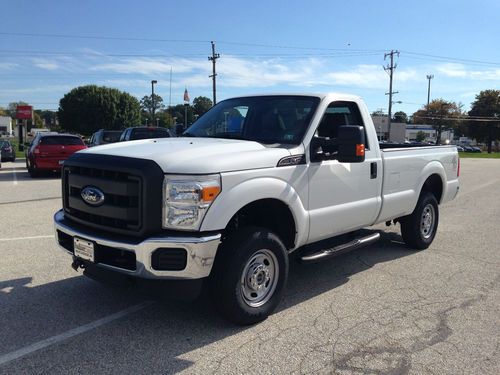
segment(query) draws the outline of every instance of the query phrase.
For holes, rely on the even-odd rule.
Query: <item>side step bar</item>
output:
[[[301,257],[301,262],[316,262],[324,259],[342,254],[374,243],[380,239],[380,233],[377,232],[364,237],[357,238],[349,242],[342,244],[336,246],[328,249],[323,249],[318,252]]]

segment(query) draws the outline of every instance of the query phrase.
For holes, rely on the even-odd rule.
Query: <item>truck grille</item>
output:
[[[139,236],[149,232],[161,230],[161,189],[163,178],[163,173],[157,164],[151,161],[139,159],[90,154],[75,154],[65,162],[63,169],[63,204],[66,217],[77,222],[102,230],[123,234]],[[98,206],[90,205],[82,199],[82,190],[87,187],[98,188],[103,193],[105,198],[103,204]],[[148,213],[146,218],[144,212]]]

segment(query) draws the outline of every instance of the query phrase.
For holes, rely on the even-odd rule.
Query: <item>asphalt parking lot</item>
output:
[[[9,374],[133,373],[166,374],[177,372],[206,374],[232,373],[447,374],[500,374],[500,160],[463,159],[461,165],[461,191],[455,200],[441,207],[439,231],[433,244],[427,251],[411,252],[402,244],[397,228],[393,228],[375,245],[317,264],[304,265],[292,263],[286,294],[277,312],[261,324],[249,327],[236,327],[223,321],[206,301],[193,303],[175,301],[168,298],[152,299],[134,290],[109,287],[88,279],[70,268],[70,256],[57,249],[53,235],[52,214],[61,207],[59,176],[48,176],[30,179],[22,161],[1,163],[0,180],[0,373]]]

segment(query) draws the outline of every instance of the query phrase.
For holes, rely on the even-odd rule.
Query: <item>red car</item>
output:
[[[39,133],[30,146],[27,153],[26,164],[30,176],[33,177],[43,171],[60,171],[62,165],[67,158],[77,151],[87,148],[82,139],[78,136],[66,134],[41,134]]]

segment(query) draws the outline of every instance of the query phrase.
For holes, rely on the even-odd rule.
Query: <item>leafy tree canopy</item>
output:
[[[408,119],[408,117],[406,113],[402,111],[397,111],[399,112],[394,113],[393,120],[394,122],[401,123],[407,123]]]
[[[212,100],[206,97],[202,96],[197,97],[193,99],[193,104],[194,114],[200,116],[207,112],[213,105]]]
[[[443,99],[434,99],[429,104],[424,106],[412,115],[414,124],[431,124],[437,131],[437,138],[436,143],[440,145],[441,139],[441,132],[446,129],[457,128],[460,124],[462,115],[463,117],[462,109],[463,105],[460,103],[450,102]]]
[[[72,90],[61,99],[59,105],[58,116],[61,128],[67,131],[73,131],[85,135],[89,135],[100,129],[118,130],[127,127],[133,126],[139,124],[140,106],[139,101],[128,93],[115,89],[102,86],[90,85],[78,87]]]
[[[144,115],[148,116],[149,120],[151,122],[151,118],[153,109],[153,97],[154,99],[154,109],[155,115],[166,106],[163,103],[163,99],[160,95],[154,94],[154,96],[150,95],[148,96],[144,96],[140,101],[141,111],[142,111]]]
[[[468,123],[468,127],[470,136],[481,142],[487,141],[488,145],[488,152],[491,152],[491,146],[492,142],[500,138],[500,90],[484,90],[477,94],[474,102],[471,105],[471,109],[468,113],[470,117],[483,117],[494,118],[498,118],[498,121],[476,121],[470,120]]]

